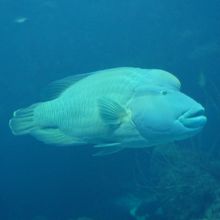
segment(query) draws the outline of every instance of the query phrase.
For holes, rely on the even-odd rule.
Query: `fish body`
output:
[[[35,104],[27,108],[15,111],[14,115],[9,124],[13,134],[18,135],[29,134],[41,141],[48,144],[67,145],[92,144],[98,147],[104,147],[116,151],[122,148],[146,147],[185,138],[193,135],[199,132],[206,122],[206,117],[203,115],[204,109],[200,104],[184,94],[180,92],[180,82],[175,76],[166,71],[155,69],[145,69],[129,67],[121,67],[68,77],[62,80],[53,83],[50,88],[50,92],[57,95],[53,99]],[[180,119],[184,118],[184,114],[192,109],[199,114],[188,123],[194,124],[187,127]]]

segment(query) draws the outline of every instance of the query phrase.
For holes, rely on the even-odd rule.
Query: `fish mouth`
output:
[[[201,109],[191,109],[181,114],[178,120],[184,127],[191,129],[201,129],[206,123],[207,119],[205,115],[205,111],[204,108],[199,108]]]

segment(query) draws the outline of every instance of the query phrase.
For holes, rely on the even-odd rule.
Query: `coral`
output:
[[[143,170],[146,176],[147,182],[143,185],[139,186],[133,196],[133,201],[139,201],[131,203],[132,196],[127,197],[127,204],[130,204],[129,210],[131,215],[136,219],[153,220],[161,220],[165,219],[174,220],[215,220],[220,219],[220,199],[219,186],[220,180],[219,175],[215,175],[216,171],[220,169],[220,164],[214,158],[210,159],[203,151],[199,152],[198,149],[191,146],[185,146],[190,142],[186,142],[181,146],[176,145],[159,147],[154,150],[151,156],[151,161],[149,165],[149,169]]]

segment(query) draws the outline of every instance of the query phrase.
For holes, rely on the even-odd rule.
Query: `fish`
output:
[[[204,107],[192,98],[180,91],[181,85],[177,77],[167,71],[159,69],[145,69],[137,67],[116,67],[83,74],[74,75],[51,83],[47,90],[48,97],[47,100],[33,104],[26,108],[22,108],[17,110],[13,113],[13,117],[9,120],[9,127],[14,135],[29,135],[46,144],[52,144],[60,146],[75,145],[93,145],[97,150],[96,156],[112,154],[127,148],[141,148],[164,144],[179,140],[185,139],[195,135],[200,132],[206,123],[207,119]]]
[[[27,21],[28,19],[29,18],[25,17],[20,16],[14,19],[15,24],[16,23],[21,24]]]

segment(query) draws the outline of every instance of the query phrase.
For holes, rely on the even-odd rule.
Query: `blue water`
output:
[[[118,205],[118,199],[137,192],[136,196],[143,200],[143,206],[139,207],[137,215],[149,215],[144,219],[157,220],[201,220],[211,208],[219,212],[212,204],[218,204],[218,187],[220,186],[219,165],[220,154],[218,136],[220,125],[220,73],[220,1],[160,0],[49,0],[0,0],[0,7],[0,132],[0,220],[75,220],[83,216],[96,220],[128,220],[136,219],[129,212],[130,207]],[[160,68],[172,72],[182,81],[182,90],[202,103],[206,108],[208,123],[203,132],[192,140],[180,143],[181,149],[174,154],[164,166],[159,156],[153,154],[153,149],[143,150],[129,150],[106,157],[92,157],[93,149],[89,147],[57,147],[45,145],[28,136],[16,137],[12,135],[8,127],[8,121],[15,109],[26,106],[38,101],[42,90],[49,82],[70,75],[118,66],[137,66],[145,68]],[[179,168],[175,181],[171,182],[172,190],[167,190],[167,184],[171,179],[168,173],[170,163]],[[152,180],[159,193],[153,193],[148,190],[148,180]],[[212,220],[220,219],[220,214],[214,212]],[[157,195],[155,199],[148,199],[151,195]],[[205,84],[200,82],[201,77],[205,78]],[[184,216],[179,210],[188,214]]]

